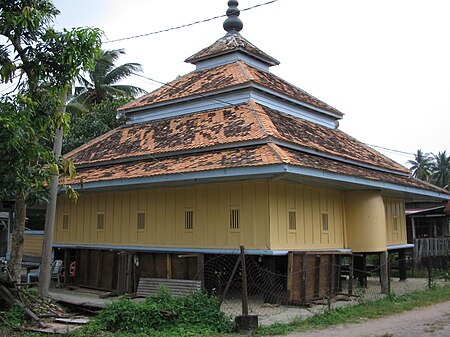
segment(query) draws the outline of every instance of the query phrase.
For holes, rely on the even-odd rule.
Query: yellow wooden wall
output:
[[[374,192],[381,202],[375,214],[369,214],[364,205],[346,199],[353,193],[334,190],[308,187],[282,181],[272,182],[254,181],[243,183],[202,185],[193,187],[139,190],[123,192],[108,192],[82,193],[76,204],[61,196],[58,201],[55,235],[55,244],[76,244],[181,248],[217,248],[236,249],[242,244],[248,249],[299,250],[312,250],[349,248],[359,252],[382,251],[387,245],[406,244],[406,225],[404,213],[404,201],[397,199],[382,199],[380,192]],[[383,241],[375,248],[371,246],[371,236],[364,238],[365,232],[357,233],[367,217],[373,220],[375,215],[382,219],[374,225],[382,232]],[[240,209],[240,229],[230,229],[230,209]],[[185,229],[185,210],[194,211],[194,230]],[[348,224],[355,206],[362,215],[361,219],[355,222],[355,228]],[[145,229],[137,229],[137,220],[139,211],[145,213]],[[289,228],[289,211],[296,213],[296,225],[294,230]],[[104,229],[97,229],[97,213],[104,214]],[[328,231],[323,228],[323,214],[328,217]],[[63,230],[62,226],[64,214],[68,220],[68,228]],[[394,230],[394,221],[397,221],[397,230]],[[374,207],[368,207],[374,212]]]
[[[81,193],[76,205],[61,195],[58,199],[55,238],[55,244],[77,244],[160,247],[225,248],[237,249],[242,244],[249,249],[265,249],[269,246],[268,237],[268,199],[266,182],[250,182],[246,183],[204,185],[193,187],[140,190],[124,192]],[[240,212],[240,229],[230,229],[229,216],[231,208],[238,208]],[[189,231],[184,228],[186,210],[192,210],[194,214],[194,229]],[[145,229],[141,230],[137,228],[137,212],[145,212]],[[97,230],[97,215],[100,211],[104,214],[105,224],[102,230]],[[68,227],[66,231],[62,228],[64,215],[68,216]]]
[[[270,182],[269,187],[270,213],[270,225],[271,249],[321,249],[344,248],[344,229],[342,195],[339,191],[306,187],[296,184],[281,182]],[[288,211],[295,211],[296,217],[296,230],[289,229]],[[328,230],[323,230],[322,221],[322,214],[328,214]]]
[[[395,245],[406,244],[407,242],[406,221],[404,200],[398,199],[394,199],[384,198],[385,211],[386,215],[386,223],[387,245]]]

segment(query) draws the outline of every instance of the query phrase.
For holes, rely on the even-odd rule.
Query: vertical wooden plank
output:
[[[64,249],[64,284],[69,284],[69,275],[70,257],[70,249]]]
[[[96,274],[96,281],[95,281],[97,289],[100,285],[100,282],[102,270],[102,266],[103,250],[99,250],[98,253],[97,265]]]
[[[304,189],[300,186],[296,186],[295,191],[295,202],[296,200],[295,207],[297,212],[296,216],[297,220],[297,243],[303,245],[301,244],[305,244],[306,236],[305,218],[304,203],[304,198],[303,193]]]
[[[201,281],[202,283],[202,289],[205,289],[204,269],[204,254],[200,254],[197,254],[197,280]]]
[[[286,246],[288,241],[287,218],[287,206],[286,201],[287,203],[286,190],[286,184],[282,183],[277,183],[277,221],[278,243],[281,246]]]
[[[189,193],[186,191],[189,189],[177,189],[175,196],[175,221],[174,219],[175,224],[174,228],[175,244],[178,245],[186,245],[188,238],[185,234],[185,221],[184,216],[187,208],[194,209],[187,205],[187,201]],[[196,211],[194,210],[194,220],[196,217]]]
[[[349,277],[348,290],[348,294],[351,295],[353,294],[353,286],[354,268],[354,257],[352,253],[349,258]]]
[[[407,278],[407,273],[406,254],[406,250],[404,249],[400,249],[402,250],[399,250],[399,273],[399,277],[400,281],[405,281]]]
[[[305,234],[305,244],[309,244],[312,245],[313,243],[313,225],[314,225],[313,221],[312,190],[309,188],[305,188],[304,191],[304,212]]]
[[[134,245],[136,245],[138,241],[137,220],[138,202],[138,192],[136,191],[131,191],[129,194],[129,204],[128,227],[128,237],[127,244]]]
[[[207,212],[206,187],[196,187],[196,192],[195,213],[196,211],[195,224],[196,228],[194,228],[194,240],[198,243],[199,247],[204,247],[208,241],[208,235],[207,216]]]
[[[330,302],[330,299],[335,292],[335,290],[333,286],[334,285],[334,281],[333,270],[335,262],[335,255],[333,254],[327,256],[328,258],[328,269],[327,282],[327,296]]]
[[[321,278],[320,280],[321,268],[321,255],[316,255],[315,258],[314,280],[314,295],[317,299],[319,297],[320,289],[320,284]]]
[[[307,256],[306,254],[302,254],[301,256],[302,260],[302,264],[301,273],[302,277],[301,290],[301,301],[302,303],[306,303],[306,291],[307,273],[307,269],[308,265]]]
[[[175,196],[176,194],[174,189],[166,189],[166,199],[165,208],[166,212],[165,217],[165,236],[164,241],[167,245],[171,247],[175,246],[175,211],[176,213],[175,206]]]
[[[123,244],[128,244],[130,241],[130,193],[132,192],[125,192],[122,194],[121,217],[121,223],[119,228],[120,228],[121,235],[120,242]]]
[[[293,268],[294,260],[293,262],[294,256],[293,252],[289,252],[288,255],[287,277],[287,288],[289,296],[290,301],[294,300],[293,299],[292,297],[293,295]]]
[[[167,279],[172,279],[172,267],[171,258],[171,254],[165,254],[166,256],[166,262],[167,270],[166,275],[167,273]]]
[[[156,228],[155,243],[165,243],[166,221],[166,193],[162,190],[157,190],[156,193]],[[161,244],[162,246],[166,246],[166,244]]]

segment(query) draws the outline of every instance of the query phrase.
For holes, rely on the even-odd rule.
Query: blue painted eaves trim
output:
[[[196,182],[200,180],[211,179],[245,177],[251,177],[256,179],[260,176],[276,173],[282,173],[286,171],[286,168],[284,164],[280,164],[276,165],[233,168],[204,171],[181,173],[169,174],[147,177],[126,179],[103,181],[83,183],[83,187],[79,184],[74,184],[71,186],[75,189],[99,189],[113,187],[133,187],[141,185],[160,184],[175,182]]]
[[[192,253],[215,254],[240,254],[240,249],[233,249],[211,248],[184,248],[156,247],[134,246],[126,246],[104,245],[80,244],[53,244],[53,248],[92,249],[124,250],[135,251],[141,251],[161,253]],[[245,252],[250,255],[263,255],[280,256],[289,254],[287,250],[246,249]]]
[[[359,161],[346,158],[326,153],[289,142],[281,140],[273,139],[272,142],[277,145],[290,149],[306,153],[311,154],[318,157],[329,159],[335,161],[349,164],[361,167],[370,169],[376,171],[404,176],[408,178],[409,174],[399,171],[392,170],[364,163]]]
[[[188,248],[156,247],[135,246],[109,245],[79,244],[53,244],[53,248],[92,249],[124,250],[135,251],[141,251],[161,253],[192,253],[215,254],[240,254],[240,249],[212,248]],[[339,248],[334,249],[304,249],[282,250],[258,249],[245,249],[246,254],[251,255],[285,256],[290,252],[332,252],[351,253],[352,249]]]
[[[409,194],[441,199],[450,200],[450,195],[407,186],[371,180],[363,178],[334,173],[316,169],[301,167],[285,164],[272,165],[249,167],[243,167],[184,173],[170,174],[147,177],[85,183],[81,186],[78,184],[71,186],[75,189],[85,189],[83,190],[93,189],[135,188],[140,186],[143,187],[150,185],[162,185],[173,182],[190,182],[197,183],[207,180],[246,178],[244,179],[259,179],[268,177],[283,173],[289,173],[299,177],[316,178],[322,179],[329,182],[337,182],[365,187],[387,190]]]
[[[407,186],[394,184],[386,182],[381,182],[358,177],[350,176],[314,169],[289,165],[287,165],[287,173],[325,179],[331,181],[335,181],[380,189],[388,190],[410,194],[425,196],[435,198],[450,200],[450,195],[431,191]]]
[[[405,249],[414,248],[414,244],[403,244],[399,245],[395,245],[387,246],[387,250]]]

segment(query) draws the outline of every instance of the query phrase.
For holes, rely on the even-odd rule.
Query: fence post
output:
[[[244,316],[248,316],[248,300],[247,281],[247,274],[245,260],[245,253],[244,246],[240,246],[241,265],[242,271],[242,315]]]
[[[432,285],[432,258],[433,257],[429,256],[427,258],[427,262],[428,280],[428,288],[431,289]]]
[[[239,257],[241,261],[242,275],[242,316],[236,316],[235,321],[236,329],[238,333],[253,333],[258,327],[258,315],[248,315],[248,303],[247,280],[247,273],[245,261],[245,253],[244,246],[240,246],[240,255]]]

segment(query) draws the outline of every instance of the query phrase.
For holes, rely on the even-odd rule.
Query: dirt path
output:
[[[326,329],[312,332],[298,333],[289,334],[288,337],[339,337],[343,336],[348,337],[413,337],[417,336],[434,337],[446,337],[450,336],[450,301],[435,305],[421,308],[380,319],[367,321],[360,323],[341,325]]]

